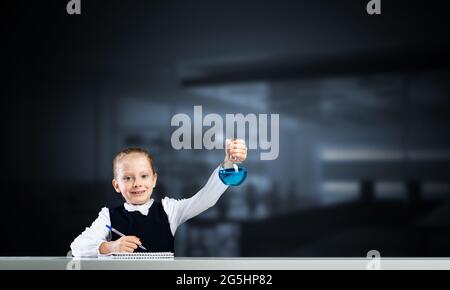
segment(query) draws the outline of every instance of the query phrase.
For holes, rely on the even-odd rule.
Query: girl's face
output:
[[[146,203],[149,199],[156,184],[157,176],[152,169],[150,163],[144,154],[140,153],[132,153],[126,155],[116,163],[116,177],[111,181],[116,192],[120,192],[126,201],[128,203],[137,205]]]

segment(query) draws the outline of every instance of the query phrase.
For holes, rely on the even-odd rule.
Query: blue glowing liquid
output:
[[[240,185],[245,180],[247,175],[247,171],[245,167],[238,167],[238,172],[236,172],[234,168],[220,168],[219,171],[219,176],[222,182],[227,185],[236,186]]]

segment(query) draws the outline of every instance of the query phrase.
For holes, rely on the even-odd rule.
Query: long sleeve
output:
[[[228,187],[227,185],[223,184],[218,175],[219,166],[217,167],[212,174],[204,187],[198,191],[195,195],[187,199],[178,200],[166,197],[162,201],[163,207],[168,217],[172,234],[175,234],[177,228],[184,222],[198,215],[209,208],[215,205],[218,200]]]
[[[89,228],[86,228],[71,244],[72,254],[76,257],[99,256],[99,247],[102,242],[106,241],[108,234],[108,230],[105,225],[110,225],[110,219],[109,212],[108,208],[104,207],[100,212],[99,215]]]

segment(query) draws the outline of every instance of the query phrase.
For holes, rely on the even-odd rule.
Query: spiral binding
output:
[[[174,253],[170,252],[138,252],[134,253],[113,253],[112,256],[115,259],[131,259],[138,260],[145,259],[152,260],[173,259],[174,257]]]

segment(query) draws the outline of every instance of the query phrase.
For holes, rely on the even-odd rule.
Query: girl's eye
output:
[[[131,177],[124,177],[125,182],[126,181],[130,181],[131,179]]]
[[[142,175],[142,178],[147,178],[149,176],[147,175]]]

